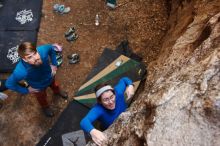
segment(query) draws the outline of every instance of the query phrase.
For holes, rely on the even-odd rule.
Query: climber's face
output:
[[[115,94],[110,90],[109,90],[105,92],[101,95],[101,102],[104,107],[110,110],[114,110],[115,108]]]
[[[42,61],[38,52],[35,52],[27,51],[26,54],[22,59],[26,62],[32,65],[38,66],[42,64]]]

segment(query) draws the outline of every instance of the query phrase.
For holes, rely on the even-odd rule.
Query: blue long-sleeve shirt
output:
[[[57,66],[56,54],[52,45],[48,44],[48,45],[37,46],[37,51],[39,54],[42,61],[42,64],[38,66],[31,65],[27,63],[21,59],[20,60],[16,66],[16,67],[10,77],[7,79],[6,83],[6,87],[12,90],[16,91],[20,93],[25,94],[29,92],[28,89],[23,87],[18,84],[19,81],[24,80],[32,87],[36,89],[44,89],[50,85],[52,81],[53,78],[51,72],[52,74],[52,71],[50,65],[50,60],[52,65]]]
[[[109,127],[120,114],[126,110],[127,106],[126,102],[125,101],[124,93],[126,89],[127,86],[132,84],[132,82],[129,78],[125,77],[121,78],[117,85],[114,88],[116,98],[115,103],[116,101],[115,109],[113,110],[106,109],[105,107],[98,103],[94,105],[94,106],[85,117],[81,120],[80,125],[83,130],[88,133],[93,129],[94,129],[93,122],[97,120],[99,120],[105,129]]]

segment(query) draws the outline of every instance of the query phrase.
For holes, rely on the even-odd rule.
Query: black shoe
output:
[[[79,36],[75,33],[71,34],[70,36],[66,37],[66,40],[70,42],[73,41],[75,41],[78,37]]]
[[[54,113],[50,107],[46,107],[48,108],[43,108],[43,113],[44,113],[46,117],[53,117],[54,115]]]
[[[69,62],[69,64],[75,64],[79,62],[79,59],[70,59]]]
[[[74,27],[70,27],[68,31],[64,33],[65,37],[67,37],[74,33],[75,33],[75,28]]]
[[[67,56],[69,60],[69,63],[72,64],[78,63],[80,59],[79,54],[75,53]]]
[[[61,91],[57,94],[54,95],[57,95],[63,98],[64,99],[68,99],[68,95],[67,92],[60,90]]]
[[[66,57],[69,59],[79,59],[79,54],[75,53],[71,54]]]

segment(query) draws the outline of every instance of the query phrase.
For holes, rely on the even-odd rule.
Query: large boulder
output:
[[[149,64],[149,73],[144,90],[128,110],[120,116],[112,126],[104,132],[108,135],[108,143],[105,145],[143,146],[141,145],[156,146],[174,146],[178,145],[207,146],[220,146],[220,8],[220,3],[218,0],[210,1],[198,1],[183,0],[176,1],[172,0],[169,6],[169,29],[164,37],[159,56],[157,60]],[[90,143],[89,145],[94,145]]]

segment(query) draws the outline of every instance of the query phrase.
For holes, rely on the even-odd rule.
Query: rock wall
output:
[[[119,118],[106,132],[109,138],[108,145],[114,146],[118,145],[129,146],[158,146],[162,145],[169,146],[183,145],[202,146],[220,146],[220,1],[216,0],[193,0],[171,0],[167,2],[168,12],[169,16],[167,33],[164,37],[158,58],[148,65],[149,74],[143,91],[138,98],[126,112],[122,114]]]

